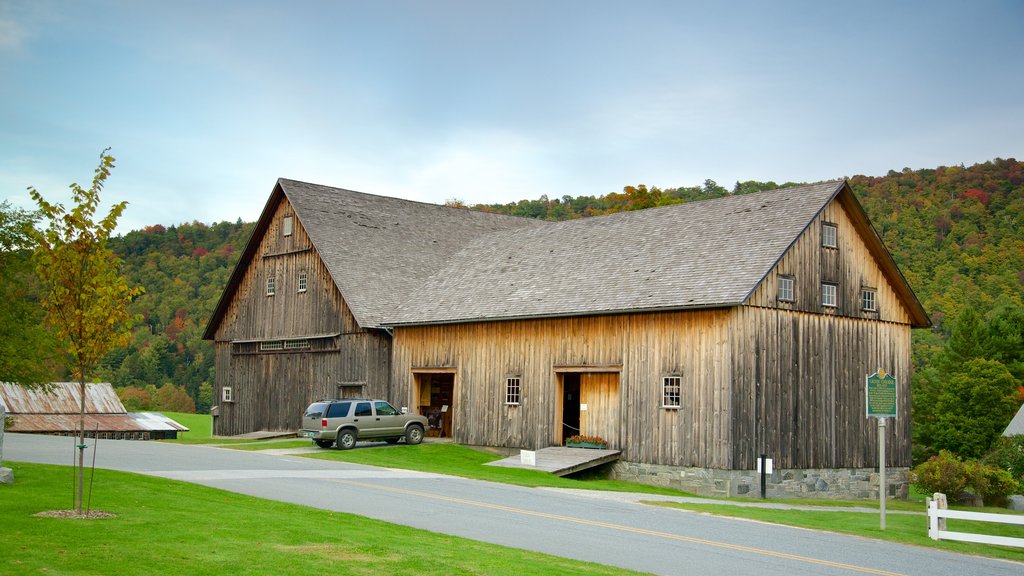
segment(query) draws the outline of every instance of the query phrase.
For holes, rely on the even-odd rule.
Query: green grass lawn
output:
[[[186,444],[219,444],[230,445],[257,442],[257,440],[223,438],[212,436],[212,417],[208,414],[198,414],[163,411],[162,414],[189,428],[189,432],[180,432],[177,439],[161,440],[163,442]]]
[[[413,446],[403,444],[362,447],[346,451],[327,449],[306,455],[310,457],[385,467],[407,469],[446,474],[470,478],[525,486],[570,488],[677,495],[688,495],[676,490],[621,481],[605,480],[595,475],[578,474],[573,478],[561,478],[545,472],[533,470],[487,466],[483,465],[504,457],[451,443],[426,443]]]
[[[880,516],[876,513],[783,510],[741,507],[718,504],[698,504],[651,502],[651,504],[732,517],[737,517],[819,530],[851,534],[864,537],[942,549],[954,552],[988,556],[1024,562],[1024,549],[950,541],[934,541],[929,538],[927,532],[927,517],[923,515],[886,514],[886,531],[880,530]],[[950,519],[948,523],[948,530],[1024,538],[1024,527],[1007,525],[956,520]],[[802,500],[790,503],[803,504]]]
[[[299,439],[278,439],[262,441],[249,441],[242,443],[226,445],[225,447],[238,450],[257,451],[261,450],[278,449],[304,448],[313,446],[309,439]]]
[[[325,449],[306,455],[310,457],[392,468],[409,469],[525,486],[604,490],[684,496],[693,496],[676,490],[626,482],[601,479],[600,472],[578,474],[571,478],[561,478],[540,471],[487,466],[483,465],[503,457],[452,443],[425,443],[417,446],[395,445],[361,446],[353,450],[344,451]],[[912,492],[910,500],[887,500],[888,511],[916,512],[912,516],[896,514],[887,515],[887,531],[880,531],[878,514],[859,512],[793,511],[731,506],[727,504],[659,504],[697,511],[815,529],[853,534],[865,537],[1024,561],[1024,550],[949,541],[936,542],[927,537],[925,506],[922,495]],[[749,502],[772,502],[805,506],[864,508],[878,509],[878,500],[766,500],[746,498],[729,500]],[[986,523],[966,523],[950,519],[950,529],[1024,538],[1024,528]],[[310,442],[303,439],[234,443],[231,448],[251,450],[310,446]],[[960,508],[969,510],[1006,513],[1005,510]]]
[[[213,575],[405,574],[446,576],[454,574],[634,574],[620,569],[580,562],[438,534],[341,513],[335,513],[245,496],[192,484],[114,471],[97,470],[91,508],[115,514],[117,518],[90,520],[35,517],[37,512],[72,508],[72,474],[71,467],[8,462],[17,479],[13,485],[0,485],[0,574],[108,575],[112,574]]]

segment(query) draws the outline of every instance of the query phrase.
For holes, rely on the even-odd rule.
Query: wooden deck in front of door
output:
[[[489,463],[486,465],[537,470],[551,473],[557,476],[564,476],[614,461],[619,459],[621,452],[617,450],[574,448],[560,447],[548,447],[536,451],[536,465],[523,465],[521,454]]]

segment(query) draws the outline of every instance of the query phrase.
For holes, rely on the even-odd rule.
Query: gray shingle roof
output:
[[[364,328],[378,327],[391,319],[399,305],[407,300],[414,289],[428,280],[430,275],[446,267],[449,258],[479,236],[510,229],[527,229],[542,226],[547,223],[531,219],[479,212],[368,194],[280,178],[278,183],[295,210],[297,216],[334,279],[357,321]]]
[[[525,226],[476,237],[428,278],[418,277],[415,288],[397,309],[389,311],[387,324],[414,324],[609,313],[623,311],[674,309],[736,305],[743,302],[813,219],[845,185],[842,181],[824,183],[537,226]]]

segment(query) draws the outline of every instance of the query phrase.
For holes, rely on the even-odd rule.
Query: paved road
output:
[[[809,530],[797,529],[643,505],[610,496],[583,495],[570,491],[527,488],[438,475],[212,447],[143,442],[99,440],[97,462],[100,467],[177,479],[259,497],[352,513],[414,527],[520,548],[659,574],[725,574],[734,575],[797,574],[848,575],[852,574],[941,576],[1024,575],[1024,564],[998,561]],[[71,460],[72,438],[7,434],[4,450],[6,460],[66,464]]]

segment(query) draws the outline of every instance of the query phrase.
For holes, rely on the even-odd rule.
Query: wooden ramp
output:
[[[537,470],[551,473],[557,476],[564,476],[614,461],[619,459],[621,452],[616,450],[557,447],[548,447],[535,452],[535,465],[523,464],[521,454],[489,463],[486,465]]]

